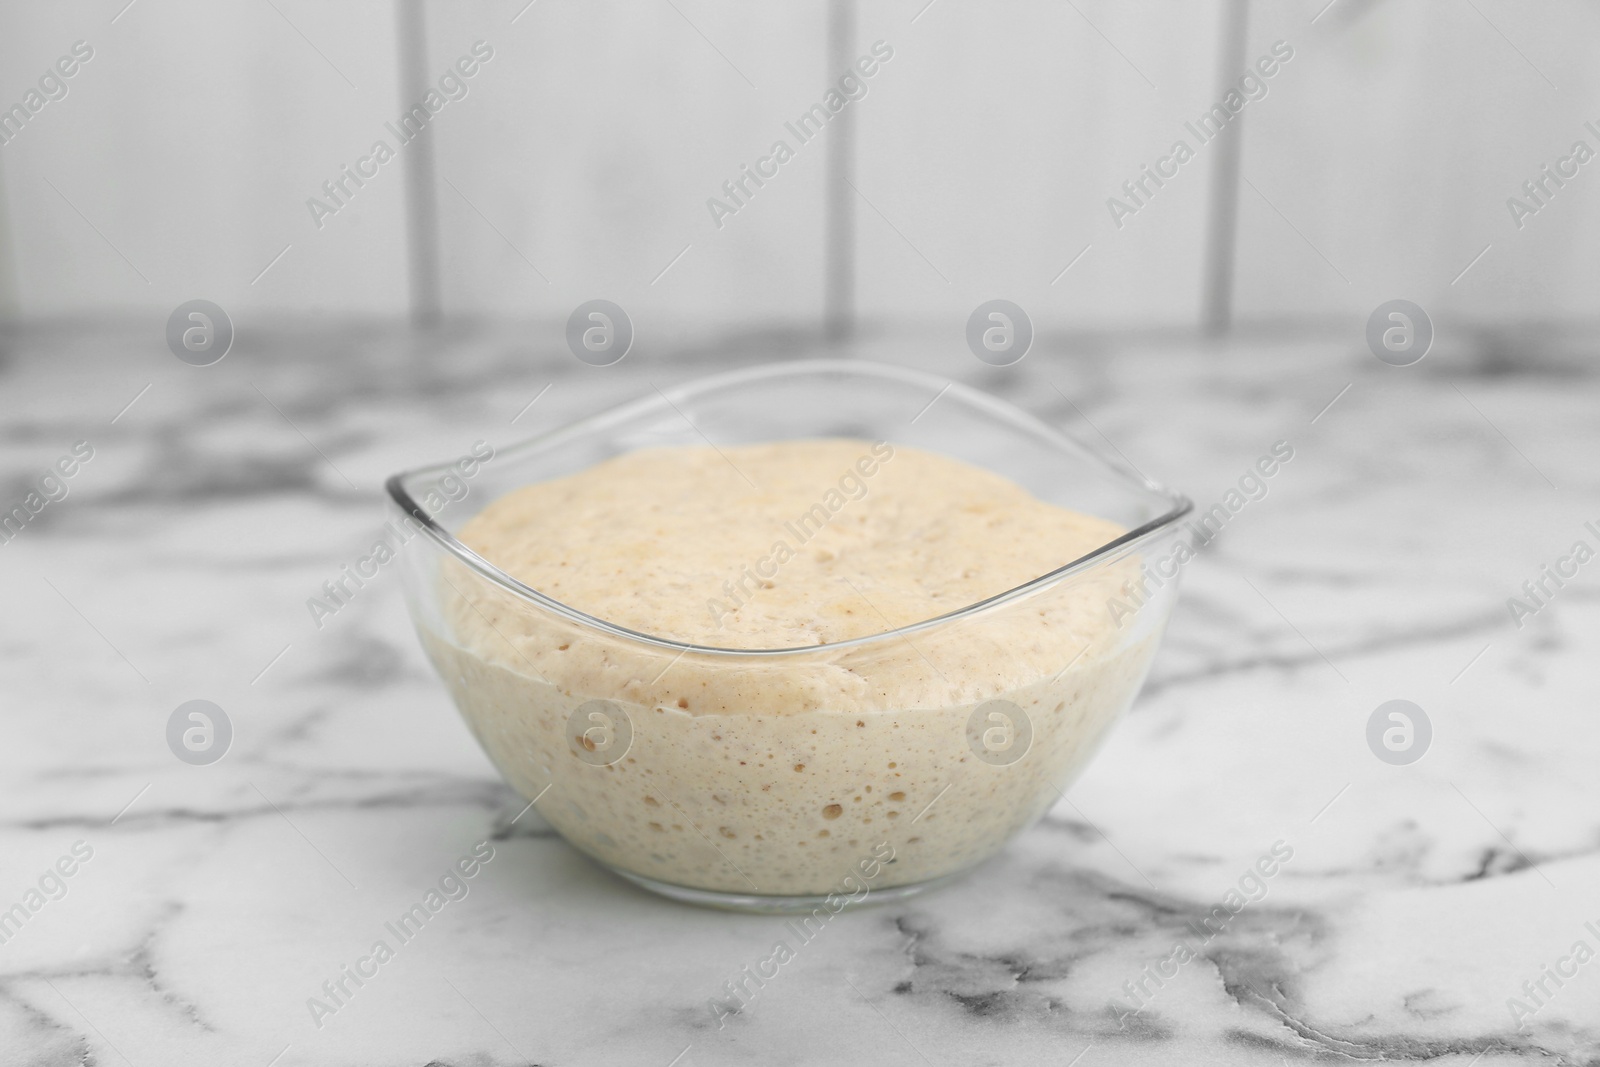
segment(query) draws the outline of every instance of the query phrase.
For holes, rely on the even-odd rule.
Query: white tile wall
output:
[[[784,127],[828,87],[824,1],[722,5],[707,1],[431,0],[427,65],[437,74],[483,39],[495,55],[433,120],[446,311],[560,318],[578,301],[604,295],[640,315],[716,325],[813,321],[821,312],[825,143],[799,146]],[[395,314],[406,308],[404,173],[396,159],[317,229],[305,201],[365,153],[400,111],[392,0],[138,0],[7,7],[0,15],[0,106],[10,106],[78,39],[95,55],[0,153],[6,262],[0,288],[12,310],[31,317],[160,310],[197,295],[256,313]],[[1202,146],[1183,128],[1217,100],[1222,0],[1194,2],[859,0],[858,53],[881,38],[895,50],[856,103],[858,304],[867,319],[961,320],[977,301],[1000,295],[1027,306],[1042,329],[1183,326],[1199,319],[1211,164],[1218,146]],[[1236,305],[1242,320],[1352,317],[1395,295],[1471,318],[1580,318],[1592,316],[1600,162],[1589,164],[1518,230],[1504,201],[1582,138],[1600,152],[1593,50],[1600,10],[1571,0],[1348,0],[1277,3],[1253,0],[1245,53],[1252,60],[1285,39],[1296,52],[1244,110]],[[1118,229],[1105,199],[1183,137],[1198,155]],[[719,230],[705,201],[782,137],[797,155]]]

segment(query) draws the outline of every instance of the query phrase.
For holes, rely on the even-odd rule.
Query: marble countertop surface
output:
[[[213,367],[184,366],[165,350],[159,322],[14,329],[0,352],[0,505],[9,509],[80,441],[93,453],[0,552],[0,709],[0,1063],[178,1065],[840,1064],[1262,1064],[1388,1059],[1483,1067],[1600,1062],[1600,674],[1600,563],[1570,563],[1577,542],[1600,548],[1600,381],[1583,360],[1448,345],[1408,369],[1379,364],[1354,329],[1307,338],[1251,337],[1213,347],[1179,337],[1045,338],[1014,368],[980,366],[955,335],[885,335],[856,345],[859,356],[920,366],[1004,396],[1211,506],[1279,440],[1296,455],[1186,572],[1184,594],[1146,689],[1064,801],[995,859],[943,890],[840,915],[722,1027],[707,1002],[784,934],[782,918],[716,913],[659,899],[599,869],[567,847],[495,774],[422,657],[394,575],[382,575],[318,630],[304,603],[377,533],[384,476],[486,439],[499,445],[714,369],[806,355],[806,342],[776,334],[648,347],[610,369],[584,366],[560,349],[559,325],[458,329],[424,340],[385,326],[242,322],[235,350]],[[494,854],[472,885],[329,1015],[315,1018],[307,1003],[475,845]],[[166,743],[172,710],[197,698],[224,708],[233,731],[226,758],[204,767],[180,762]],[[1399,698],[1423,708],[1433,731],[1425,756],[1405,766],[1379,760],[1366,739],[1374,710]],[[1251,899],[1213,939],[1193,931],[1242,882]],[[1548,567],[1579,571],[1533,603],[1522,590]],[[1258,889],[1249,871],[1273,848],[1292,853]],[[1194,958],[1165,965],[1181,940]]]

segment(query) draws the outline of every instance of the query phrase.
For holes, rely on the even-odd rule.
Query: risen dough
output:
[[[883,840],[896,854],[875,885],[900,885],[955,871],[987,855],[1048,806],[1143,680],[1155,635],[1114,625],[1106,604],[1136,572],[1136,560],[1112,563],[1020,599],[907,634],[839,647],[844,642],[934,618],[993,597],[1087,554],[1125,531],[1113,523],[1046,504],[1000,476],[932,453],[856,440],[817,440],[723,448],[661,448],[629,453],[572,476],[521,488],[493,502],[459,532],[460,540],[516,579],[570,608],[644,634],[723,649],[812,649],[759,656],[686,652],[612,635],[528,604],[450,560],[440,572],[445,619],[423,639],[474,731],[510,781],[531,798],[545,790],[539,809],[574,845],[623,870],[679,886],[763,895],[827,893]],[[969,729],[975,708],[999,698],[1019,708],[1031,740],[996,759],[981,739],[1007,741],[1006,730]],[[598,699],[612,724],[594,733],[576,709]]]

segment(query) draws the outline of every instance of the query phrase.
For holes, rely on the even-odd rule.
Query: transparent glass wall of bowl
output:
[[[941,378],[878,364],[818,360],[779,364],[727,374],[665,391],[670,403],[654,393],[565,428],[502,449],[474,483],[473,496],[479,505],[522,485],[574,473],[607,458],[644,446],[714,443],[721,446],[800,438],[853,437],[930,449],[1002,474],[1044,500],[1137,528],[1167,513],[1180,498],[1152,486],[1009,404]],[[438,521],[454,533],[478,508],[452,509]],[[422,485],[438,471],[430,467],[403,475],[406,484]]]

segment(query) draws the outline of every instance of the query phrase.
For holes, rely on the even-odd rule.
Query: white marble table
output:
[[[1409,369],[1379,365],[1352,329],[1312,340],[1246,339],[1214,350],[1177,340],[1042,342],[1014,369],[981,368],[955,338],[927,334],[859,345],[861,355],[921,366],[1009,396],[1210,505],[1278,439],[1296,456],[1187,572],[1184,597],[1149,686],[1092,766],[1042,824],[962,882],[909,901],[843,914],[720,1030],[706,1004],[728,978],[770,952],[783,920],[692,909],[643,893],[576,856],[497,779],[424,661],[388,574],[317,631],[304,604],[378,529],[381,478],[402,466],[517,437],[670,381],[801,351],[783,338],[729,339],[714,356],[646,346],[612,369],[587,368],[559,350],[555,327],[508,328],[415,345],[393,329],[242,322],[236,351],[209,369],[178,364],[155,322],[11,334],[0,374],[4,506],[81,439],[95,454],[1,553],[0,909],[25,906],[0,951],[0,1064],[453,1064],[1265,1064],[1379,1058],[1490,1065],[1600,1063],[1600,961],[1576,963],[1575,942],[1600,950],[1599,613],[1592,563],[1519,628],[1505,602],[1600,520],[1598,377],[1530,342],[1516,372],[1458,342]],[[448,907],[317,1022],[306,1004],[479,841],[494,857]],[[172,709],[199,697],[225,708],[236,732],[226,759],[206,767],[180,763],[164,740]],[[1408,767],[1380,762],[1365,742],[1368,715],[1395,697],[1417,702],[1434,724],[1431,750]],[[1217,937],[1201,944],[1193,929],[1273,844],[1293,853]],[[1132,1013],[1125,988],[1183,938],[1198,952]]]

